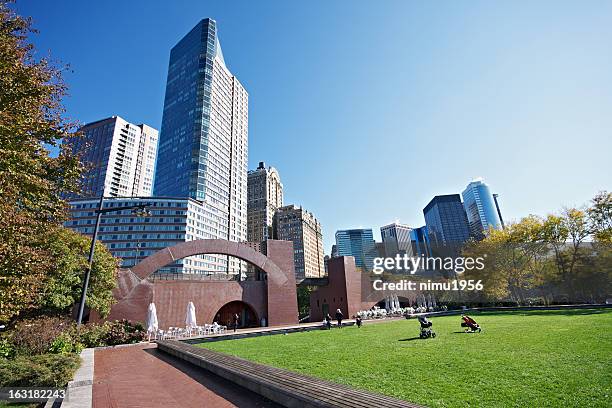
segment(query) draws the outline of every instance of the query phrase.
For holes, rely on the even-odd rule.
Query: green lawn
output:
[[[370,324],[366,321],[361,329],[350,327],[328,331],[316,331],[205,343],[200,346],[238,356],[258,362],[385,394],[432,407],[497,407],[518,406],[547,407],[612,407],[612,310],[593,310],[486,313],[473,315],[483,328],[483,333],[467,334],[460,327],[460,316],[435,317],[431,319],[438,336],[434,339],[419,340],[417,320],[407,320]]]

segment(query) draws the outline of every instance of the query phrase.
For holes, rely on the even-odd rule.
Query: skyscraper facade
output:
[[[461,245],[469,240],[470,234],[466,214],[459,194],[435,196],[423,210],[430,244],[434,253],[444,248],[451,248],[453,253]]]
[[[273,237],[273,229],[274,215],[278,208],[283,207],[283,188],[278,171],[273,167],[266,167],[264,162],[260,162],[256,170],[249,171],[248,176],[247,215],[247,240],[250,242],[260,242]]]
[[[207,18],[201,21],[171,49],[165,97],[154,191],[155,196],[188,197],[202,202],[205,212],[198,222],[211,237],[238,241],[247,241],[247,166],[248,144],[248,94],[238,80],[227,68],[220,45],[216,21]],[[224,261],[224,257],[219,257],[218,263],[226,265],[230,271],[243,265],[236,260]]]
[[[144,124],[133,124],[118,116],[108,118],[87,124],[80,129],[84,137],[71,140],[72,149],[81,155],[81,160],[88,168],[84,174],[81,197],[96,197],[102,195],[109,197],[138,197],[151,196],[153,190],[154,174],[158,140],[158,130]]]
[[[354,256],[356,266],[363,268],[369,271],[373,269],[374,258],[378,256],[378,252],[373,237],[373,233],[371,229],[352,229],[348,230],[338,230],[335,235],[337,252],[338,256]]]
[[[468,184],[462,195],[465,209],[469,225],[471,236],[476,239],[480,239],[484,238],[485,233],[490,228],[497,229],[501,229],[502,225],[494,199],[489,187],[482,179],[476,179]]]
[[[413,256],[413,252],[411,236],[412,228],[407,225],[396,223],[390,224],[380,228],[382,241],[384,246],[385,257],[394,257],[397,255],[404,255]]]
[[[411,231],[411,239],[413,248],[414,256],[423,256],[427,257],[431,256],[431,247],[430,247],[428,231],[426,226],[421,226],[423,227],[416,228]]]
[[[305,278],[323,277],[325,272],[322,231],[320,223],[312,213],[294,205],[290,205],[279,208],[275,215],[275,232],[277,239],[282,240],[292,241],[294,246],[294,259],[296,280],[299,281]]]
[[[146,204],[149,211],[146,215],[130,210],[115,211],[102,215],[98,238],[114,256],[121,258],[121,267],[130,267],[161,249],[187,241],[210,238],[201,222],[205,209],[201,202],[190,198],[121,198],[107,198],[104,202],[104,209],[109,209],[140,204]],[[179,274],[194,274],[202,276],[208,276],[217,274],[224,275],[226,271],[224,267],[212,268],[216,261],[214,255],[196,255],[182,259],[179,259],[157,271],[156,276],[165,277],[168,273]],[[70,201],[70,220],[66,222],[65,226],[85,235],[93,235],[96,218],[96,213],[99,203],[98,199],[84,198]]]

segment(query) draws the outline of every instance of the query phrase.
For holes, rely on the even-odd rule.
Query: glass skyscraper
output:
[[[487,184],[482,180],[478,179],[469,183],[462,195],[465,209],[469,225],[471,236],[477,239],[482,239],[486,231],[490,228],[501,229],[502,225],[494,200],[493,196]]]
[[[411,231],[410,235],[412,243],[415,256],[430,256],[431,251],[428,232],[426,225],[412,230]]]
[[[247,241],[247,165],[248,143],[248,94],[234,75],[228,70],[221,50],[216,22],[208,18],[202,20],[171,49],[162,122],[160,134],[154,190],[156,196],[192,198],[203,203],[204,213],[198,223],[206,232],[207,238],[219,238],[234,241]],[[223,257],[219,257],[218,261],[210,265],[211,269],[221,269],[224,265]],[[229,267],[232,271],[240,262],[232,260]]]
[[[339,256],[353,256],[357,267],[365,268],[367,270],[372,270],[373,268],[374,258],[378,256],[376,246],[373,237],[373,233],[371,229],[352,229],[350,230],[338,230],[335,235],[337,254]]]
[[[433,255],[438,255],[442,253],[447,253],[451,254],[457,252],[460,246],[464,243],[469,240],[470,236],[466,214],[459,194],[435,196],[423,210],[429,240]]]

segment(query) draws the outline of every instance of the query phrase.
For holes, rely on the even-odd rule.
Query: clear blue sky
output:
[[[511,221],[532,213],[543,215],[564,205],[583,205],[599,190],[612,188],[612,1],[522,1],[498,2],[336,1],[20,1],[14,6],[21,14],[32,16],[40,34],[33,38],[42,56],[49,51],[54,58],[70,64],[74,72],[66,76],[72,96],[65,101],[71,118],[86,122],[116,114],[134,122],[160,127],[169,52],[171,47],[203,17],[216,18],[226,63],[250,93],[249,161],[252,169],[261,159],[278,168],[285,187],[285,202],[299,204],[314,212],[323,225],[326,253],[330,249],[336,229],[371,226],[377,235],[381,225],[397,220],[417,227],[424,223],[422,209],[435,194],[460,193],[470,180],[481,175],[499,195],[504,218]]]

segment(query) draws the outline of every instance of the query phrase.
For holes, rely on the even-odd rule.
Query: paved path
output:
[[[95,361],[93,395],[93,408],[168,408],[267,407],[277,407],[279,406],[245,389],[193,366],[180,360],[157,351],[155,345],[145,345],[120,348],[102,349],[95,350]]]

